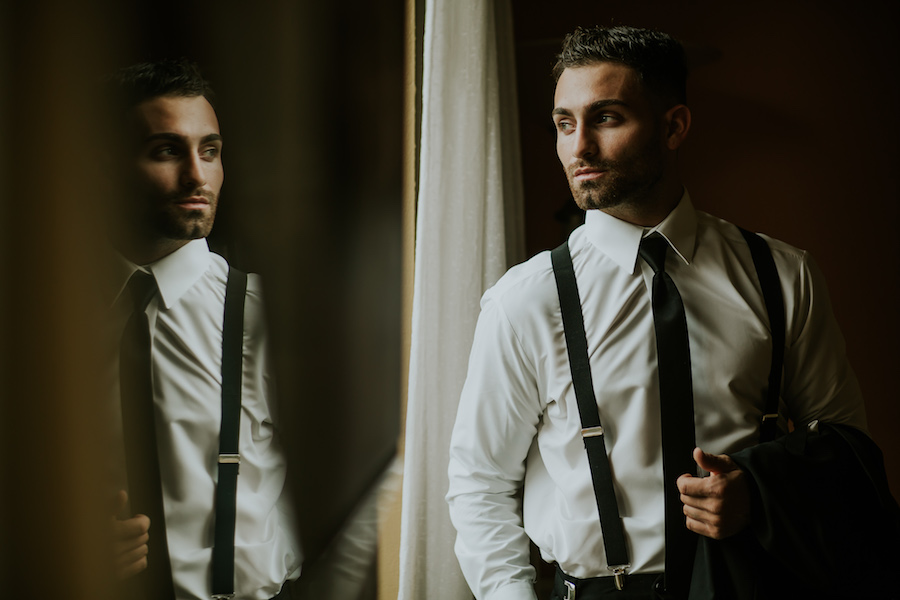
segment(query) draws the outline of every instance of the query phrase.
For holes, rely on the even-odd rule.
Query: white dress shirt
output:
[[[664,571],[664,501],[656,346],[651,303],[652,269],[637,256],[642,237],[656,230],[671,243],[666,266],[685,303],[691,356],[697,444],[708,452],[729,453],[757,443],[771,360],[769,321],[748,247],[736,226],[694,209],[686,192],[678,207],[658,226],[648,231],[593,209],[569,240],[583,310],[592,374],[633,574]],[[538,545],[545,561],[558,563],[564,572],[578,578],[609,575],[567,354],[556,286],[548,251],[509,270],[483,298],[450,450],[448,503],[457,534],[456,552],[467,581],[478,599],[505,600],[535,598],[528,537]],[[800,426],[816,419],[866,428],[863,403],[820,273],[807,253],[768,237],[785,296],[786,342],[781,414]]]
[[[147,308],[152,340],[152,369],[157,433],[167,534],[177,600],[210,599],[215,493],[221,417],[221,373],[223,313],[228,264],[222,257],[209,251],[206,240],[200,239],[143,268],[153,273],[160,290]],[[258,276],[249,275],[244,318],[242,403],[239,447],[241,462],[238,480],[235,549],[236,599],[261,600],[276,596],[285,581],[299,575],[301,555],[285,487],[286,467],[274,422],[274,397],[269,373],[265,326]],[[122,259],[116,274],[117,298],[137,266]],[[117,302],[117,331],[121,331],[130,308],[127,302]],[[118,367],[115,371],[115,395],[118,399]]]

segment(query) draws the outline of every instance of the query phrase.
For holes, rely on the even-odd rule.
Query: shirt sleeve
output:
[[[783,284],[789,286],[786,297],[793,295],[795,302],[787,306],[788,329],[785,354],[783,396],[790,417],[799,428],[814,420],[851,426],[867,432],[865,411],[860,387],[847,357],[844,339],[832,311],[832,307],[824,278],[814,261],[807,253],[802,253],[795,280]]]
[[[260,421],[268,426],[279,423],[277,398],[272,371],[272,358],[269,345],[262,281],[259,275],[249,272],[245,306],[244,331],[244,393],[257,395],[267,413]]]
[[[530,545],[522,523],[521,489],[525,473],[525,460],[536,434],[542,410],[532,365],[500,303],[489,291],[485,296],[476,328],[467,375],[451,440],[449,467],[449,491],[447,495],[451,519],[458,533],[455,548],[463,573],[475,596],[480,600],[537,599],[533,587],[536,572],[529,561]]]

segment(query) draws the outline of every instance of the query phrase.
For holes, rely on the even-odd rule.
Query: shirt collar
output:
[[[591,243],[623,269],[633,274],[636,270],[640,242],[644,236],[657,231],[667,240],[677,256],[688,265],[693,259],[697,230],[697,216],[686,189],[679,203],[661,223],[649,229],[616,218],[600,210],[587,210],[585,224],[587,238]]]
[[[194,240],[163,258],[142,267],[131,262],[120,255],[115,267],[114,276],[117,285],[116,300],[121,294],[131,276],[136,270],[144,270],[153,274],[158,286],[162,303],[167,309],[172,307],[200,278],[208,269],[211,263],[208,244],[205,238]]]

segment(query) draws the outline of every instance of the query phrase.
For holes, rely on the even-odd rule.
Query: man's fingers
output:
[[[676,482],[677,487],[682,496],[688,496],[702,498],[713,496],[714,498],[721,493],[719,481],[716,477],[697,477],[690,475],[682,475]]]
[[[116,495],[114,501],[114,505],[112,513],[113,515],[117,515],[121,513],[125,508],[127,504],[128,500],[127,492],[123,490],[119,490]]]
[[[130,565],[143,559],[149,555],[149,547],[146,542],[135,547],[119,553],[117,557],[117,563],[122,567]]]
[[[721,509],[722,499],[716,496],[702,495],[692,495],[682,493],[680,497],[681,502],[686,506],[698,511],[709,512],[717,512]]]
[[[678,479],[678,486],[688,529],[702,535],[715,539],[723,539],[741,531],[749,524],[750,514],[750,503],[746,480],[742,471],[725,455],[714,455],[704,454],[699,449],[694,453],[699,465],[708,470],[713,467],[711,475],[703,478],[684,475]],[[719,472],[714,471],[717,465],[723,469]]]
[[[116,573],[120,579],[128,578],[146,569],[149,551],[148,543],[150,538],[149,534],[150,520],[146,515],[137,515],[131,518],[122,520],[113,519],[113,531],[115,539],[114,546]]]
[[[144,515],[137,515],[129,519],[123,520],[116,520],[114,523],[114,532],[117,540],[121,540],[127,538],[136,538],[148,533],[150,528],[150,518]]]
[[[122,537],[115,542],[116,555],[128,554],[127,553],[148,543],[150,538],[149,533],[144,533],[136,536]]]
[[[145,544],[117,557],[116,571],[119,577],[123,579],[133,576],[147,568],[149,547]]]
[[[703,536],[714,539],[722,539],[726,536],[721,528],[715,525],[702,520],[695,519],[686,515],[686,526],[688,530]]]
[[[737,468],[731,459],[726,455],[716,455],[707,453],[698,447],[694,449],[693,456],[696,463],[703,469],[711,473],[724,473],[729,472]]]

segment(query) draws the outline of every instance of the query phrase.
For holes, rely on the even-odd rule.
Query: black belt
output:
[[[629,574],[625,579],[624,589],[620,590],[616,588],[615,577],[611,576],[580,579],[567,575],[557,565],[552,600],[603,600],[607,599],[616,600],[675,600],[675,596],[667,595],[663,590],[662,573],[643,574]]]

